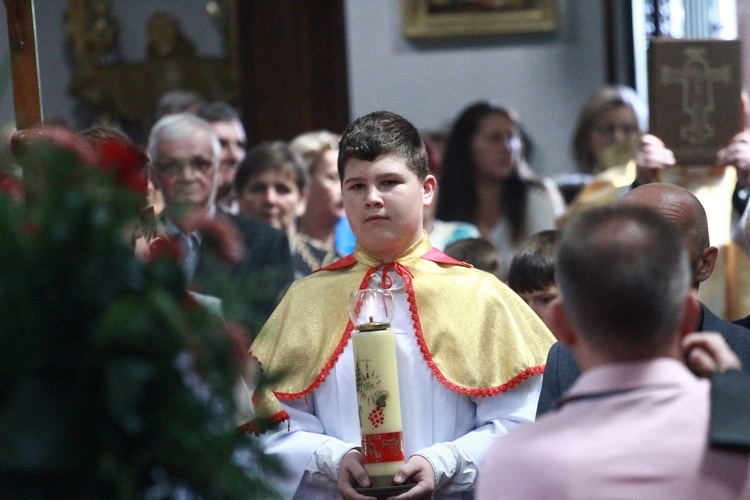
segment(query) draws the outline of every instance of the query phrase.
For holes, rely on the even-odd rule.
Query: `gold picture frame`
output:
[[[402,0],[403,16],[403,32],[406,37],[412,39],[459,37],[466,37],[556,32],[558,23],[557,0]]]

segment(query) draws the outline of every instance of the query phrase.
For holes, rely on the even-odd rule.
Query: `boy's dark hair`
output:
[[[154,122],[158,121],[161,117],[171,114],[187,112],[194,112],[204,104],[203,98],[198,94],[190,90],[182,89],[177,89],[163,94],[158,100],[154,114]]]
[[[507,281],[510,288],[517,293],[521,292],[525,293],[542,290],[556,283],[555,276],[555,264],[560,236],[560,231],[554,230],[546,230],[534,234],[524,241],[512,261],[508,272]]]
[[[338,169],[340,177],[343,182],[346,163],[352,158],[368,161],[372,161],[382,155],[392,155],[402,160],[407,168],[416,175],[420,182],[424,181],[429,173],[427,155],[423,141],[417,129],[406,119],[394,113],[383,111],[377,111],[361,117],[352,122],[343,133],[338,154]]]
[[[467,238],[454,241],[447,246],[444,251],[445,254],[458,260],[469,263],[476,268],[497,275],[501,268],[500,256],[495,246],[490,242],[482,238]]]
[[[206,103],[199,107],[196,113],[197,115],[210,123],[223,122],[231,121],[236,119],[240,120],[238,111],[231,105],[222,101],[216,101],[214,102]]]
[[[291,150],[288,144],[283,141],[267,141],[256,146],[249,151],[245,159],[240,165],[234,179],[234,187],[237,192],[241,192],[250,179],[269,170],[275,170],[290,174],[301,193],[305,191],[307,184],[307,173],[303,167],[301,157]]]

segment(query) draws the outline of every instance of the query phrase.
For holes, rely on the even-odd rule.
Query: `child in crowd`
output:
[[[468,263],[474,267],[494,275],[500,279],[502,271],[501,260],[500,254],[494,245],[490,242],[482,238],[468,238],[455,241],[445,248],[445,254],[460,261]]]
[[[556,230],[545,230],[532,235],[522,244],[517,255],[513,259],[510,266],[507,279],[508,284],[539,316],[547,326],[551,328],[549,315],[552,301],[558,297],[558,290],[555,279],[555,263],[560,236],[560,232]]]

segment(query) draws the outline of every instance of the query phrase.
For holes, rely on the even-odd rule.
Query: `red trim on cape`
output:
[[[484,397],[493,396],[506,391],[514,387],[532,375],[543,374],[544,370],[544,365],[531,367],[525,370],[504,384],[498,386],[486,388],[469,388],[457,385],[448,380],[442,373],[432,358],[423,336],[423,332],[417,309],[411,274],[407,272],[401,273],[401,266],[394,267],[404,280],[407,291],[407,299],[418,344],[425,360],[429,368],[441,383],[450,390],[458,393],[472,397]],[[455,260],[445,255],[447,259]]]
[[[437,263],[456,265],[469,268],[473,266],[465,262],[460,261],[447,255],[435,247],[431,247],[427,252],[420,257],[420,258]],[[314,272],[325,271],[333,271],[349,267],[357,263],[357,261],[353,254],[350,254],[328,265],[314,271]]]
[[[506,391],[515,387],[525,380],[534,375],[540,375],[544,373],[545,365],[539,365],[528,368],[504,384],[490,388],[474,389],[466,388],[453,385],[450,388],[460,393],[475,397],[490,397]]]
[[[420,257],[426,260],[438,263],[447,264],[458,265],[469,268],[472,267],[471,264],[455,259],[447,255],[438,249],[433,247]]]
[[[310,393],[315,389],[317,389],[327,377],[332,369],[335,365],[339,357],[343,352],[351,337],[354,326],[349,319],[343,335],[332,355],[327,362],[312,384],[302,391],[297,393],[290,393],[274,392],[278,399],[297,399]],[[360,290],[366,289],[368,283],[372,276],[376,272],[376,268],[370,268],[364,277],[360,285]]]
[[[353,254],[350,254],[328,265],[318,269],[313,272],[326,271],[330,271],[337,270],[352,266],[357,263],[357,261]]]
[[[291,419],[285,410],[281,410],[263,422],[259,422],[257,418],[243,424],[237,428],[238,430],[253,434],[257,437],[264,433],[270,428],[278,426],[283,422]]]
[[[507,382],[498,386],[486,388],[468,388],[450,382],[442,373],[434,361],[425,342],[416,304],[416,300],[410,272],[403,266],[394,265],[393,267],[404,281],[407,291],[407,299],[418,344],[425,360],[431,371],[445,387],[452,391],[472,397],[486,397],[493,396],[506,391],[516,386],[529,377],[534,375],[543,374],[545,365],[533,366],[520,373]],[[277,398],[291,400],[298,399],[310,393],[319,387],[327,377],[348,343],[354,328],[352,322],[348,321],[342,338],[331,356],[315,380],[305,389],[296,393],[273,392]],[[471,265],[453,258],[433,247],[420,257],[433,262],[460,266],[470,268]],[[354,265],[358,262],[352,253],[335,262],[316,271],[329,271],[341,269]],[[359,289],[365,289],[378,268],[372,267],[364,276]],[[252,421],[242,427],[252,424]]]

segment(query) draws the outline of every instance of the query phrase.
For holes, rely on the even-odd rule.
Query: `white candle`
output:
[[[360,424],[362,436],[362,449],[364,466],[373,487],[391,486],[394,475],[405,461],[402,442],[402,426],[394,332],[386,328],[368,330],[366,325],[360,325],[360,330],[354,332],[353,339]]]

